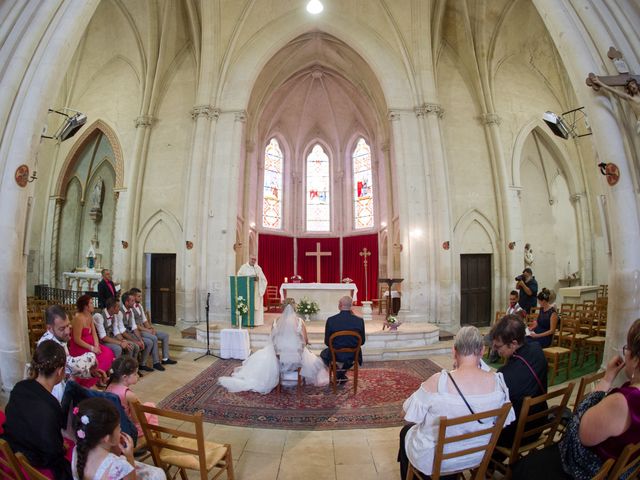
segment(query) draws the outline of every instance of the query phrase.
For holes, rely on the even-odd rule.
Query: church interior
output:
[[[633,0],[73,0],[4,0],[0,5],[0,211],[0,306],[0,359],[1,405],[7,405],[12,388],[23,379],[37,340],[45,332],[43,309],[58,302],[70,311],[82,292],[96,293],[105,268],[122,294],[135,286],[142,290],[142,304],[157,330],[168,333],[171,355],[179,364],[145,375],[134,388],[139,398],[165,406],[186,404],[185,388],[207,383],[203,372],[223,368],[225,331],[241,336],[243,353],[234,363],[268,344],[286,297],[317,304],[311,313],[298,310],[308,333],[309,351],[317,356],[325,347],[325,320],[338,312],[338,298],[349,295],[367,330],[359,390],[352,392],[354,371],[336,396],[356,410],[379,396],[375,388],[403,390],[399,383],[454,367],[453,336],[469,324],[486,334],[506,309],[517,278],[529,267],[540,290],[549,289],[559,314],[590,304],[600,306],[601,324],[588,330],[600,338],[590,371],[578,369],[549,381],[550,392],[605,366],[627,340],[627,332],[640,314],[640,255],[636,246],[640,233],[640,95],[640,4]],[[273,422],[249,415],[241,422],[190,403],[190,413],[203,408],[205,439],[230,445],[236,474],[225,472],[222,479],[386,479],[399,477],[398,434],[404,420],[348,423],[330,406],[332,426],[317,427],[285,416]],[[299,411],[312,400],[300,400],[296,388],[284,388],[272,405]],[[250,257],[254,256],[266,280],[237,284]],[[259,410],[261,401],[243,393],[235,398]],[[245,294],[250,313],[239,315],[238,301]],[[385,384],[389,368],[399,371],[395,383]],[[377,364],[387,372],[367,382]],[[403,399],[393,398],[399,413]]]

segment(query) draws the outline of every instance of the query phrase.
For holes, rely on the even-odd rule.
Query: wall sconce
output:
[[[29,167],[24,164],[17,167],[14,178],[16,182],[20,187],[24,188],[27,184],[32,182],[37,179],[37,174],[35,170],[29,177]]]
[[[610,186],[614,186],[618,183],[620,176],[620,171],[616,164],[612,163],[605,163],[603,162],[598,164],[599,169],[601,174],[605,176],[607,181]]]
[[[127,249],[129,245],[127,241],[122,240],[121,242],[123,249]]]
[[[508,246],[509,249],[512,250],[515,248],[516,244],[517,243],[513,241],[509,243]]]
[[[186,241],[186,247],[189,251],[190,250],[193,248],[193,243],[190,241]]]
[[[442,248],[445,250],[449,250],[450,248],[450,243],[449,241],[445,241],[444,243],[443,241]]]

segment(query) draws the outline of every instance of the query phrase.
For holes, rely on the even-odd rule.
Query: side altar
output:
[[[352,283],[283,283],[280,288],[280,294],[282,301],[286,298],[292,298],[299,302],[303,297],[318,303],[320,309],[316,316],[317,320],[325,320],[329,317],[338,313],[338,302],[341,297],[346,295],[351,296],[354,301],[357,301],[357,294],[358,290],[356,285]]]

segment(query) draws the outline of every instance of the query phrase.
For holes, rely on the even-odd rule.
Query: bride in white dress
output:
[[[220,377],[218,382],[230,392],[252,391],[263,394],[269,393],[278,385],[281,371],[285,372],[295,370],[301,366],[301,373],[306,383],[316,386],[323,386],[329,384],[329,377],[327,368],[322,360],[307,349],[307,333],[304,323],[295,313],[294,307],[290,304],[285,308],[281,317],[274,322],[269,342],[265,347],[257,351],[244,361],[242,366],[236,368],[230,377]]]

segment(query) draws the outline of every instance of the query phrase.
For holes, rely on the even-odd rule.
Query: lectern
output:
[[[388,318],[391,314],[392,295],[391,292],[392,285],[397,283],[398,284],[404,280],[401,278],[379,278],[378,283],[386,284],[388,287],[388,294],[386,318]]]

